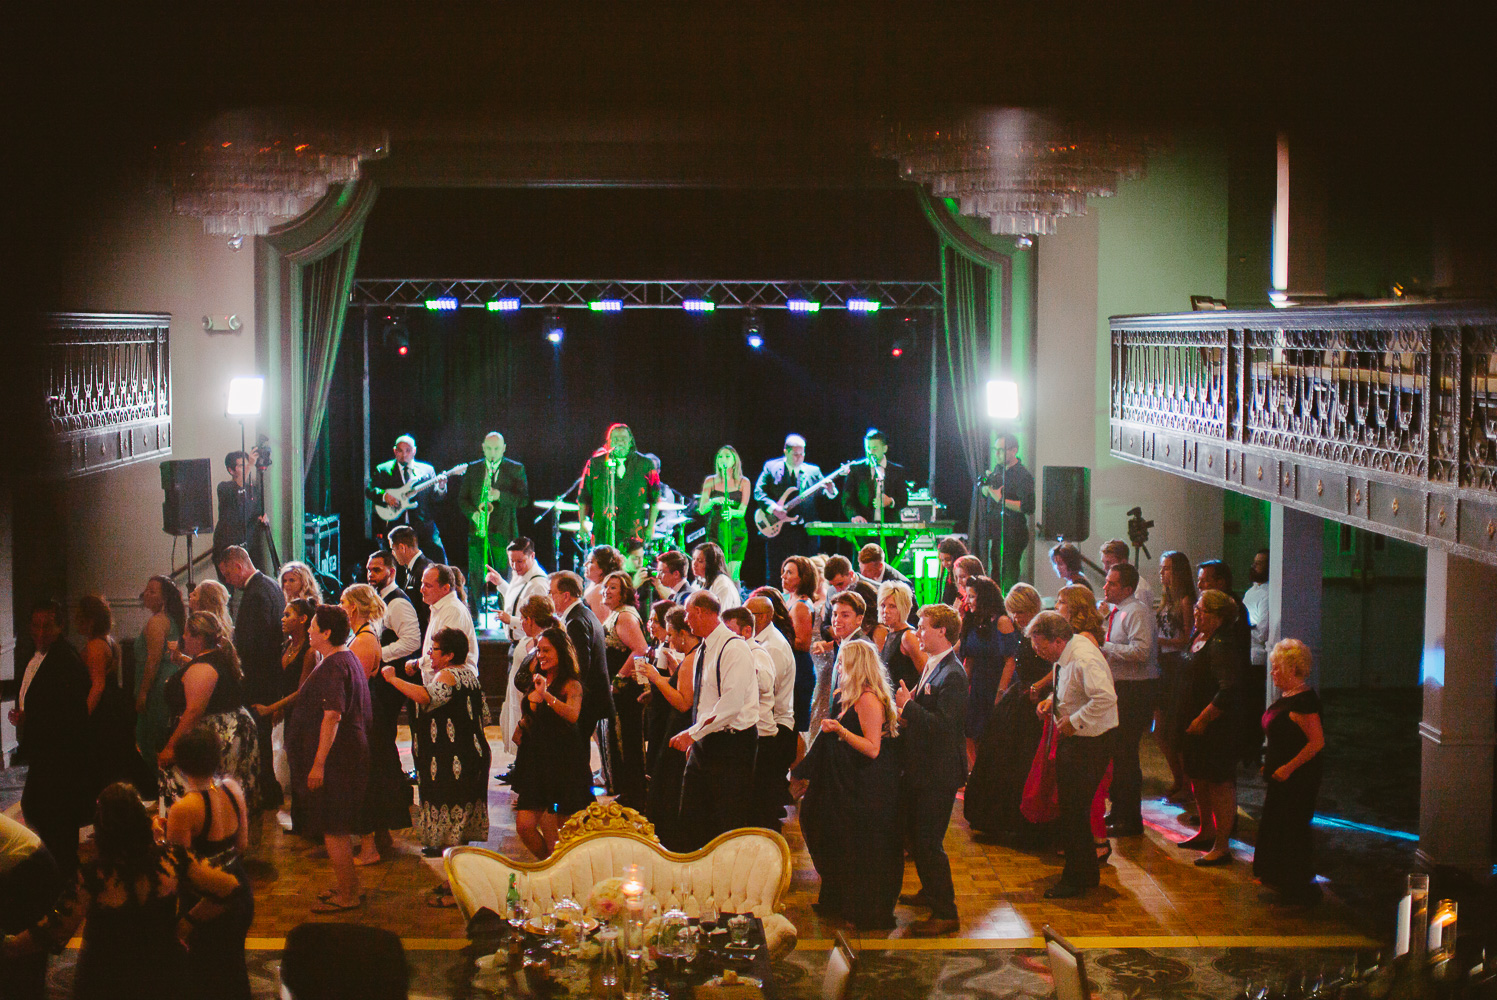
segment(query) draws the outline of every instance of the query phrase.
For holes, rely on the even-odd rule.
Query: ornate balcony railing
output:
[[[166,457],[171,453],[169,314],[52,313],[43,317],[43,353],[47,382],[46,414],[50,432],[47,472],[60,476],[77,476],[135,462]]]
[[[1333,519],[1497,564],[1497,304],[1466,303],[1445,305],[1378,305],[1113,317],[1110,402],[1111,450],[1115,456],[1306,510]]]

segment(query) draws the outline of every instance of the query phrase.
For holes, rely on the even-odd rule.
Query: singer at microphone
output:
[[[583,470],[578,499],[579,515],[584,541],[591,545],[608,544],[626,552],[630,542],[646,542],[653,538],[659,498],[660,477],[656,464],[637,450],[631,428],[617,422],[608,428],[603,445],[594,451]]]
[[[871,427],[864,436],[865,459],[851,468],[841,496],[845,519],[856,524],[878,521],[895,522],[900,521],[900,511],[907,506],[908,496],[904,467],[887,459],[888,445],[884,432]],[[875,539],[870,536],[857,542],[858,546]]]

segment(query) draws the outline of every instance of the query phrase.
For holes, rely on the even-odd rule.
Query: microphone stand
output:
[[[551,506],[535,517],[531,523],[535,524],[548,517],[552,518],[552,529],[553,551],[556,562],[556,569],[560,571],[562,558],[561,543],[561,534],[558,505],[563,502],[565,497],[573,491],[579,489],[583,478],[579,476],[563,493],[555,497]]]

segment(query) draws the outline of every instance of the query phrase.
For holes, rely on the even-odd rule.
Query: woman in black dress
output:
[[[1191,780],[1201,824],[1199,832],[1179,846],[1207,852],[1194,863],[1204,867],[1231,863],[1230,838],[1236,813],[1235,779],[1239,739],[1236,725],[1239,670],[1225,627],[1235,618],[1235,601],[1218,590],[1201,591],[1194,610],[1195,637],[1184,669],[1182,707],[1188,723],[1181,747],[1186,776]]]
[[[181,996],[184,954],[179,938],[189,936],[194,924],[208,919],[241,886],[234,876],[200,860],[179,845],[157,845],[151,819],[133,786],[116,782],[101,793],[94,822],[96,859],[80,868],[76,883],[66,892],[51,913],[29,929],[0,941],[0,955],[10,960],[46,949],[60,950],[82,924],[82,947],[78,955],[72,995],[77,1000],[156,1000]],[[178,919],[179,895],[189,885],[198,895],[198,901]]]
[[[909,586],[897,581],[882,583],[878,591],[879,612],[880,620],[887,630],[881,653],[881,659],[889,679],[890,688],[895,690],[902,681],[909,690],[914,690],[924,669],[926,657],[916,637],[915,630],[909,627],[908,619],[913,600]]]
[[[284,783],[288,791],[292,834],[302,834],[304,824],[302,804],[294,783],[290,781],[290,766],[286,754],[284,732],[292,727],[290,721],[301,686],[317,665],[317,658],[310,645],[308,627],[318,605],[308,598],[296,598],[287,603],[280,618],[284,638],[281,659],[281,698],[270,704],[253,704],[250,709],[259,717],[273,716],[282,735],[280,750],[273,750],[278,775],[284,774]]]
[[[254,916],[253,894],[241,859],[249,847],[248,819],[242,791],[232,778],[217,783],[215,776],[220,765],[221,748],[213,731],[201,726],[178,741],[177,766],[185,778],[190,793],[174,803],[166,818],[166,842],[185,848],[205,862],[234,877],[238,888],[225,898],[210,898],[203,919],[188,918],[192,928],[187,937],[185,995],[206,1000],[249,1000],[251,995],[245,956],[245,941]],[[203,896],[190,885],[179,889],[183,913],[192,913]]]
[[[967,782],[963,812],[971,829],[985,834],[1026,841],[1034,838],[1042,831],[1024,817],[1020,808],[1024,787],[1044,729],[1035,707],[1050,686],[1051,666],[1035,653],[1025,632],[1030,621],[1043,609],[1039,592],[1027,583],[1014,584],[1005,600],[1005,606],[1021,637],[1015,657],[1015,672],[989,717],[979,743],[976,760]]]
[[[411,824],[411,792],[396,744],[399,713],[405,698],[382,677],[382,649],[378,627],[388,610],[375,589],[367,584],[352,584],[340,596],[340,605],[348,615],[353,632],[349,647],[361,664],[369,690],[371,717],[367,736],[370,758],[370,769],[359,827],[362,841],[354,863],[360,867],[378,863],[394,846],[389,830],[408,828]]]
[[[180,652],[172,652],[186,666],[167,680],[164,698],[172,719],[172,734],[158,756],[161,797],[168,806],[187,791],[184,781],[173,765],[176,741],[200,724],[210,726],[218,736],[222,750],[222,769],[237,779],[252,813],[258,810],[259,745],[255,721],[243,702],[243,673],[226,625],[215,614],[195,611],[187,621]]]
[[[822,734],[793,772],[795,779],[807,782],[800,808],[801,829],[821,881],[819,899],[812,907],[823,917],[844,920],[861,929],[893,929],[895,908],[903,875],[903,843],[898,811],[900,764],[897,745],[898,715],[876,647],[866,640],[852,640],[841,649],[839,686],[832,702],[847,706],[839,718],[822,720]]]
[[[657,738],[652,736],[650,770],[646,812],[663,846],[672,851],[684,851],[690,846],[680,819],[680,800],[686,753],[670,746],[669,739],[690,726],[696,661],[703,641],[690,632],[684,608],[672,605],[665,613],[667,644],[658,651],[658,663],[642,662],[642,669],[652,688],[652,706],[658,706],[663,716]]]
[[[136,786],[145,798],[156,797],[155,763],[147,764],[136,747],[134,720],[128,698],[121,684],[121,647],[112,635],[113,621],[111,608],[105,599],[96,595],[85,595],[78,600],[76,623],[80,635],[86,639],[81,656],[88,671],[90,685],[87,697],[89,757],[96,770],[90,796],[96,798],[99,791],[116,781],[126,781]]]
[[[1179,802],[1189,798],[1190,790],[1180,753],[1181,743],[1189,719],[1182,719],[1182,705],[1184,665],[1193,630],[1193,610],[1198,597],[1195,585],[1195,576],[1188,558],[1178,550],[1162,553],[1159,566],[1160,598],[1155,610],[1160,678],[1159,706],[1156,715],[1156,736],[1172,776],[1172,785],[1165,795],[1168,800]]]
[[[519,746],[510,782],[517,796],[515,806],[517,833],[536,859],[543,860],[553,852],[561,823],[572,814],[586,808],[593,801],[587,737],[576,726],[582,705],[582,687],[578,677],[575,653],[565,629],[552,626],[537,636],[533,680],[526,694],[524,713],[516,739]]]
[[[816,681],[816,666],[810,650],[815,633],[813,602],[817,588],[818,572],[812,562],[805,557],[796,555],[785,559],[780,569],[781,590],[794,631],[792,646],[796,668],[794,696],[795,728],[798,734],[807,732]]]
[[[1256,841],[1253,871],[1263,884],[1275,890],[1285,903],[1306,904],[1317,902],[1321,894],[1314,875],[1311,824],[1322,776],[1324,738],[1319,697],[1307,682],[1313,661],[1308,647],[1298,640],[1288,638],[1277,643],[1268,656],[1272,679],[1281,694],[1264,715],[1262,722],[1267,740],[1263,770],[1267,791]]]

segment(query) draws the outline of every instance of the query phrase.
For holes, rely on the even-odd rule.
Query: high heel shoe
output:
[[[1094,846],[1097,850],[1097,860],[1098,864],[1106,863],[1112,855],[1113,851],[1113,846],[1111,840],[1101,843],[1095,843]]]

